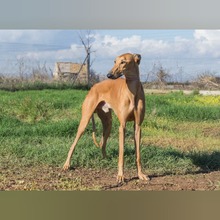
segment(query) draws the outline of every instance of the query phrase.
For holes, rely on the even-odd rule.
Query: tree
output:
[[[17,59],[16,67],[17,65],[18,67],[18,74],[21,81],[27,80],[28,76],[28,69],[27,60],[23,57],[21,57]]]
[[[86,61],[87,66],[88,82],[88,87],[91,87],[91,65],[92,65],[91,61],[91,57],[90,57],[92,52],[96,52],[91,50],[92,48],[93,39],[91,30],[87,30],[79,33],[79,37],[81,42],[84,47],[86,53],[86,57],[83,63],[84,65]]]
[[[219,78],[220,77],[216,77],[216,73],[214,72],[206,71],[198,75],[195,81],[194,80],[194,84],[198,86],[200,88],[207,88],[209,89],[214,88],[218,88],[220,87]]]
[[[162,64],[158,63],[159,64],[154,63],[151,71],[147,74],[147,78],[149,79],[152,78],[152,80],[151,80],[153,84],[160,88],[162,88],[167,84],[167,80],[170,78],[170,74],[168,70],[163,67]]]
[[[162,86],[166,84],[167,80],[170,76],[170,75],[166,69],[164,69],[161,65],[158,69],[158,70],[156,74],[158,84]]]

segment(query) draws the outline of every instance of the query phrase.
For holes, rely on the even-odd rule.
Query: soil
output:
[[[6,166],[2,166],[0,170],[0,190],[42,190],[40,191],[48,190],[52,191],[57,190],[99,190],[103,191],[108,190],[112,190],[116,191],[123,190],[138,191],[136,190],[159,191],[163,190],[176,191],[186,190],[195,191],[197,190],[202,191],[220,190],[220,171],[216,171],[205,173],[198,173],[182,175],[178,175],[150,176],[150,181],[146,182],[142,181],[137,178],[135,170],[125,170],[125,182],[122,184],[117,184],[116,179],[117,170],[99,170],[82,168],[72,169],[68,171],[62,171],[61,168],[42,165],[34,166],[18,166],[14,165],[10,167]]]

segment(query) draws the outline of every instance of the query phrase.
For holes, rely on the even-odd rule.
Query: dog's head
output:
[[[141,59],[141,55],[137,54],[132,54],[128,53],[124,54],[123,54],[117,57],[115,61],[114,61],[115,63],[113,67],[106,76],[111,79],[116,79],[123,75],[127,76],[131,73],[134,74],[134,68],[138,68],[137,67],[140,63]]]

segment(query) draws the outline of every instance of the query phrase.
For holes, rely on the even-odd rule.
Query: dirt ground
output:
[[[9,167],[4,164],[0,170],[0,190],[38,190],[42,191],[47,190],[53,191],[54,190],[96,190],[100,191],[108,190],[112,190],[116,191],[121,190],[128,190],[135,191],[139,190],[156,191],[166,190],[173,191],[179,191],[183,190],[194,191],[198,190],[203,191],[220,190],[220,171],[216,171],[205,173],[201,173],[182,175],[150,176],[151,180],[148,182],[141,181],[137,178],[135,170],[125,170],[125,182],[122,184],[116,184],[116,178],[117,170],[99,170],[80,168],[70,170],[65,172],[60,169],[62,168],[43,166],[35,166],[25,167],[13,165],[14,166]]]

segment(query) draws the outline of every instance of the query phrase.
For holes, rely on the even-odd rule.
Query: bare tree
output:
[[[162,64],[158,63],[159,64],[154,63],[152,69],[148,74],[147,77],[148,79],[152,78],[152,84],[153,84],[160,88],[164,87],[166,85],[167,81],[170,77],[169,71],[162,66]]]
[[[88,81],[88,85],[90,88],[91,84],[91,64],[92,66],[91,57],[91,53],[96,51],[93,51],[92,49],[92,45],[93,41],[92,34],[91,30],[87,30],[83,32],[82,31],[79,33],[79,37],[81,42],[84,47],[86,53],[86,57],[83,63],[84,65],[86,61],[87,67]]]
[[[214,72],[206,71],[198,75],[198,77],[193,81],[194,85],[196,85],[200,88],[210,88],[208,89],[215,88],[219,88],[220,86],[219,77],[216,77],[216,73]]]
[[[52,71],[49,67],[49,70],[46,65],[46,62],[45,62],[42,64],[39,62],[38,61],[35,67],[32,67],[32,73],[30,77],[33,81],[39,80],[40,81],[47,81],[52,78]]]
[[[166,84],[167,80],[170,76],[170,75],[166,69],[164,69],[161,65],[158,69],[157,74],[156,72],[157,81],[159,84],[164,85]]]
[[[175,68],[175,72],[176,73],[172,74],[173,82],[178,83],[182,83],[183,82],[184,68],[177,63]]]
[[[16,66],[18,66],[18,74],[21,81],[26,80],[27,80],[28,76],[28,70],[29,70],[27,62],[29,61],[23,57],[19,58],[17,60]]]

